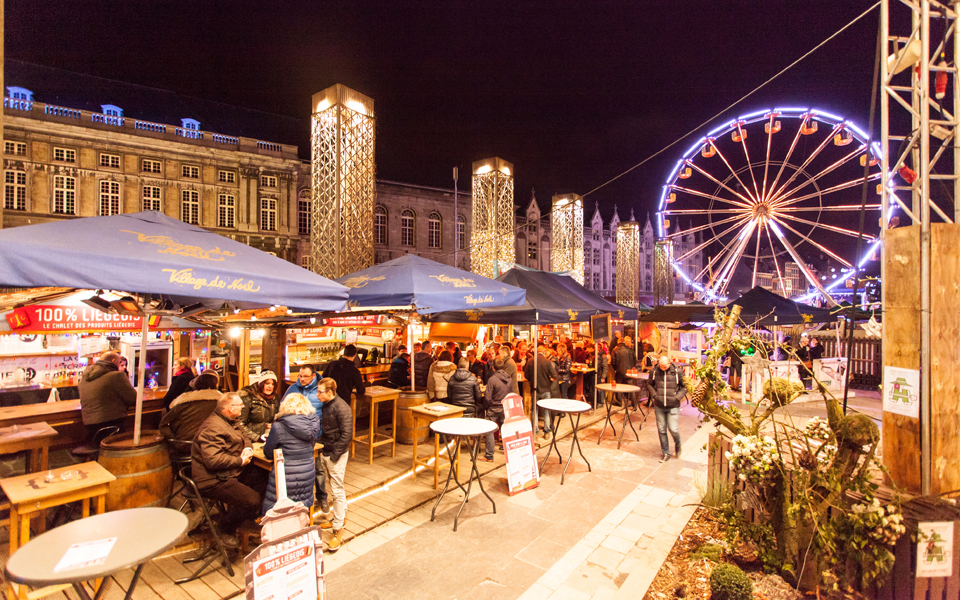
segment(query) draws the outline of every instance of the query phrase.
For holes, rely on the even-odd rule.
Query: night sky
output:
[[[9,58],[175,91],[182,94],[307,119],[311,94],[339,82],[374,98],[378,123],[377,166],[378,178],[452,188],[451,167],[461,165],[460,190],[468,190],[470,162],[497,155],[516,164],[516,199],[525,206],[532,187],[544,206],[554,193],[586,193],[686,134],[847,24],[873,3],[859,0],[651,2],[647,1],[541,2],[401,2],[205,2],[87,2],[63,0],[5,0],[6,53]],[[696,134],[738,115],[776,106],[812,106],[848,117],[867,130],[878,13],[877,9],[781,78]],[[652,210],[672,165],[694,140],[693,136],[587,199],[598,201],[605,218],[616,202],[624,219],[633,207],[639,217]]]

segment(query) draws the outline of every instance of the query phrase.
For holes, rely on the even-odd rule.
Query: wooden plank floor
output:
[[[448,458],[442,456],[439,489],[433,489],[433,470],[421,470],[414,481],[412,474],[412,446],[396,444],[396,456],[391,457],[390,446],[375,448],[374,463],[368,465],[366,447],[356,447],[358,456],[351,456],[347,466],[345,481],[348,497],[348,506],[344,539],[349,540],[437,498],[443,486],[447,473]],[[234,575],[230,576],[218,559],[200,579],[181,585],[174,584],[174,580],[189,575],[200,563],[182,565],[182,561],[198,543],[188,537],[184,543],[166,555],[153,560],[145,566],[135,592],[137,600],[218,600],[235,592],[243,586],[243,557],[236,553],[232,554]],[[104,600],[122,600],[132,578],[133,569],[115,575],[108,580],[103,596]],[[482,477],[504,466],[503,452],[498,448],[493,462],[477,462]],[[8,557],[8,527],[0,528],[0,573]],[[583,415],[579,427],[583,429],[603,419],[603,409]],[[461,474],[465,478],[470,467],[468,450],[464,447],[461,458]],[[71,589],[49,596],[79,600],[75,591]],[[558,429],[561,438],[570,432],[569,422],[565,419]],[[417,449],[422,455],[432,449],[432,444],[420,444]],[[0,590],[5,592],[8,585],[4,580]],[[619,428],[621,416],[614,419]],[[546,444],[540,439],[538,448]]]

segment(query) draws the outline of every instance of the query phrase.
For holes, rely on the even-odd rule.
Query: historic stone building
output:
[[[287,118],[178,95],[174,93],[8,60],[3,124],[4,198],[0,227],[11,227],[53,220],[154,210],[203,227],[310,268],[311,181],[308,141],[310,119]],[[471,192],[457,194],[456,211],[454,190],[378,180],[374,213],[375,261],[382,262],[410,253],[454,266],[470,269]],[[585,286],[605,296],[615,296],[617,212],[605,223],[596,204],[584,222]],[[516,264],[549,271],[551,238],[549,214],[542,215],[534,194],[516,218]],[[641,296],[652,294],[654,233],[648,217],[643,232],[640,272]],[[692,276],[701,270],[702,258],[699,252],[684,266]],[[692,237],[676,242],[677,255],[700,241]],[[691,288],[677,278],[677,295],[682,298]]]

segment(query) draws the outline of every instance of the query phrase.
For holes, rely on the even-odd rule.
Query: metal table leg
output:
[[[556,444],[557,436],[556,428],[554,428],[553,436],[552,434],[551,438],[551,442],[548,448],[548,452],[542,462],[540,466],[540,470],[542,471],[544,466],[552,451],[555,449],[558,455],[559,462],[562,464],[562,457],[559,449]],[[562,420],[562,414],[561,413],[561,418],[557,420]],[[551,411],[555,413],[557,411]]]
[[[493,511],[496,515],[496,504],[483,487],[477,463],[480,439],[478,436],[473,436],[471,448],[471,468],[470,477],[465,495],[455,518],[454,529],[455,533],[457,530],[459,517],[465,504],[468,500],[473,481],[475,475],[479,487],[484,496],[486,496],[493,506]]]
[[[578,430],[580,419],[582,413],[577,413],[576,423],[574,423],[573,416],[571,413],[567,413],[573,429],[573,438],[571,442],[571,446],[567,464],[562,471],[561,482],[561,486],[564,483],[566,471],[572,461],[573,450],[575,445],[581,457],[588,466],[588,471],[592,472],[592,468],[583,453],[579,441],[578,434]]]
[[[431,514],[431,521],[435,520],[436,509],[443,498],[449,487],[451,477],[455,480],[457,486],[465,492],[465,497],[464,502],[466,502],[468,495],[468,490],[464,488],[457,475],[454,468],[454,461],[459,462],[460,447],[459,438],[455,438],[455,443],[456,447],[454,452],[450,452],[448,447],[448,459],[450,463],[448,474],[444,487],[436,501]]]
[[[631,413],[630,408],[631,401],[626,399],[625,398],[622,410],[624,414],[624,423],[620,426],[622,427],[618,442],[617,448],[620,449],[622,443],[622,439],[628,425],[636,437],[637,441],[639,441],[639,436],[636,430],[633,426],[632,421],[630,417]]]
[[[606,413],[604,425],[598,437],[598,446],[600,443],[608,425],[611,427],[614,436],[616,436],[616,430],[611,418],[613,413],[612,396],[613,392],[605,392],[605,400],[604,404],[606,409]]]

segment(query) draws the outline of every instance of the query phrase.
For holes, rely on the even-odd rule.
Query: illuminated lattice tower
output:
[[[661,240],[654,243],[654,302],[656,306],[672,304],[674,295],[673,244],[672,240]]]
[[[313,95],[312,134],[312,174],[311,267],[314,272],[332,279],[370,267],[374,264],[373,214],[375,199],[375,120],[372,99],[342,85],[338,84]]]
[[[583,201],[581,196],[576,194],[565,194],[552,197],[551,224],[552,235],[550,259],[550,270],[556,272],[568,272],[580,285],[584,283]]]
[[[473,207],[473,229],[471,237],[471,272],[490,278],[497,278],[503,269],[513,265],[515,258],[514,212],[514,187],[513,164],[495,157],[473,163],[472,195]]]
[[[634,221],[618,223],[617,231],[616,254],[616,297],[617,303],[634,308],[638,307],[639,299],[640,225]]]

